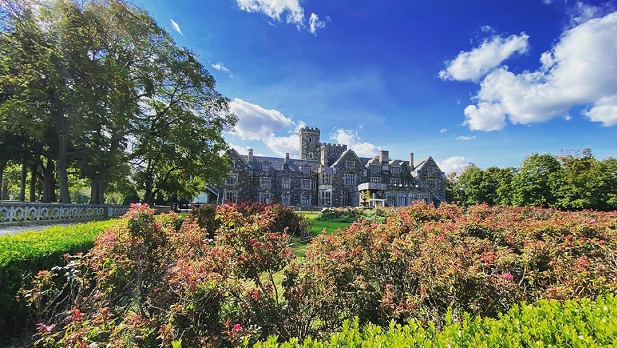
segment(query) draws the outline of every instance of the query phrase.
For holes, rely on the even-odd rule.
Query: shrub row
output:
[[[277,348],[380,347],[471,347],[475,348],[490,347],[516,348],[521,347],[577,347],[584,348],[613,346],[617,341],[617,299],[612,293],[592,301],[588,299],[560,302],[553,300],[543,300],[533,305],[523,304],[514,306],[504,315],[497,319],[466,315],[461,322],[449,322],[440,330],[433,325],[426,326],[415,320],[403,325],[391,322],[387,329],[371,324],[361,326],[357,320],[344,322],[341,332],[331,335],[328,339],[318,340],[309,338],[303,341],[293,339],[281,344],[276,337],[271,337],[265,342],[252,345],[256,348]],[[251,346],[248,340],[243,347]]]
[[[324,209],[317,215],[316,220],[327,221],[331,221],[352,223],[362,218],[378,222],[383,223],[389,215],[393,214],[397,210],[386,208],[365,209],[346,207],[348,208],[328,208]]]
[[[26,311],[15,302],[17,292],[29,275],[36,274],[39,270],[65,264],[64,255],[86,252],[93,246],[95,237],[111,226],[111,221],[99,221],[65,227],[58,226],[40,231],[35,231],[0,237],[0,329],[0,337],[11,335],[15,329],[20,329],[25,322]]]
[[[151,347],[178,344],[189,347],[234,346],[245,341],[253,343],[273,335],[284,342],[293,337],[322,339],[342,328],[343,322],[357,317],[358,325],[369,323],[386,326],[393,320],[400,324],[412,321],[425,328],[440,327],[465,320],[466,313],[487,317],[496,317],[521,301],[534,302],[544,299],[594,298],[617,290],[617,213],[582,212],[570,213],[544,209],[476,206],[466,210],[455,206],[443,205],[436,209],[424,204],[389,210],[385,223],[363,219],[334,235],[320,235],[312,241],[302,262],[296,262],[289,246],[289,236],[281,232],[270,209],[251,210],[235,205],[225,205],[214,208],[214,233],[191,218],[182,221],[170,214],[163,222],[156,221],[147,207],[136,207],[97,240],[89,255],[74,257],[61,272],[73,275],[62,288],[56,285],[59,269],[38,273],[33,288],[22,293],[40,320],[38,337],[42,346],[53,347],[98,345]]]
[[[312,334],[337,329],[336,324],[358,316],[361,323],[371,322],[386,325],[392,318],[400,323],[413,319],[442,324],[449,307],[457,318],[466,312],[493,318],[521,301],[532,302],[544,299],[592,298],[607,291],[617,291],[617,213],[587,212],[561,212],[554,209],[475,206],[465,209],[450,205],[442,205],[436,209],[421,203],[415,205],[393,211],[384,224],[363,220],[358,221],[338,234],[318,236],[307,249],[305,262],[293,272],[297,280],[294,291],[301,292],[305,309],[317,307],[315,321],[319,325]],[[312,284],[309,289],[303,284]]]

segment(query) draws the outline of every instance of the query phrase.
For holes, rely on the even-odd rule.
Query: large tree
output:
[[[221,136],[222,131],[233,124],[235,119],[228,111],[227,100],[214,90],[214,80],[189,50],[179,48],[167,33],[145,12],[120,0],[94,0],[88,1],[66,0],[7,0],[7,6],[2,8],[0,47],[2,51],[0,85],[4,93],[0,113],[0,127],[9,120],[27,132],[36,150],[31,152],[32,188],[39,173],[44,180],[44,201],[53,200],[57,175],[61,202],[70,203],[69,184],[69,168],[73,167],[91,183],[91,203],[103,203],[105,190],[109,183],[123,180],[131,171],[145,192],[147,201],[152,202],[155,194],[190,195],[207,180],[217,180],[224,170],[225,162],[220,153],[227,147]],[[129,169],[129,163],[137,164]]]
[[[552,183],[561,168],[556,156],[549,154],[541,154],[534,153],[524,159],[513,181],[514,190],[513,201],[514,205],[527,206],[544,206],[542,207],[554,206],[556,202],[556,196],[552,189]]]
[[[216,92],[214,79],[190,51],[169,45],[166,51],[160,53],[153,64],[160,70],[153,76],[152,93],[141,99],[142,110],[135,124],[134,164],[135,180],[144,192],[144,201],[151,204],[159,195],[186,197],[190,197],[198,192],[206,181],[215,182],[223,177],[227,167],[224,151],[227,147],[221,134],[236,122],[236,117],[228,112],[228,100]]]

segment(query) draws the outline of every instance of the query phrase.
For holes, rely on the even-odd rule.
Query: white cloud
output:
[[[456,138],[456,140],[463,141],[467,141],[471,140],[476,139],[476,136],[460,136]]]
[[[373,144],[366,142],[362,142],[360,137],[357,131],[345,129],[336,129],[330,136],[331,139],[334,140],[339,144],[343,144],[347,145],[351,149],[355,151],[358,156],[367,157],[371,157],[377,154],[381,147],[378,147]]]
[[[227,73],[231,76],[233,76],[233,73],[222,63],[224,62],[218,62],[220,63],[211,64],[211,66],[215,69],[219,71],[222,71]]]
[[[471,130],[479,130],[488,131],[499,130],[505,127],[505,116],[503,108],[500,104],[494,104],[483,102],[478,104],[478,106],[474,105],[469,105],[464,109],[465,119],[464,125],[468,125]]]
[[[276,154],[283,157],[286,153],[290,153],[290,157],[295,158],[299,157],[299,137],[296,133],[288,136],[278,136],[271,134],[269,138],[264,141],[268,147]]]
[[[582,113],[592,121],[601,122],[605,126],[616,125],[615,109],[617,92],[617,11],[602,18],[592,19],[564,32],[551,51],[543,53],[540,58],[542,65],[537,71],[527,71],[517,74],[510,72],[507,67],[502,67],[492,72],[482,81],[480,90],[474,98],[476,105],[470,105],[465,109],[466,123],[472,130],[492,131],[504,128],[506,116],[514,124],[526,124],[545,121],[557,117],[567,118],[569,109],[574,106],[592,104],[591,109]]]
[[[316,31],[319,29],[323,29],[326,25],[325,21],[320,21],[318,15],[312,12],[309,21],[309,31],[314,35],[316,35]]]
[[[603,126],[607,127],[617,125],[617,94],[610,97],[602,98],[594,103],[590,110],[586,110],[583,114],[591,120],[595,122],[601,122]]]
[[[265,144],[276,154],[282,156],[289,152],[291,157],[298,157],[299,138],[297,134],[292,134],[288,136],[278,136],[274,133],[282,131],[289,127],[296,126],[294,122],[277,110],[273,109],[266,109],[258,105],[236,98],[229,104],[230,110],[238,117],[238,121],[233,130],[242,140],[260,140]],[[298,125],[304,124],[301,120]]]
[[[446,159],[438,163],[441,170],[447,173],[456,172],[460,172],[469,164],[465,157],[459,156],[454,156]]]
[[[495,31],[495,29],[489,25],[484,25],[480,27],[480,30],[485,33],[494,33]]]
[[[181,35],[183,36],[183,34],[179,25],[172,19],[171,20],[171,24],[173,29]]]
[[[448,129],[444,128],[440,130],[440,134],[441,132],[442,134],[447,132],[447,130]]]
[[[246,155],[248,154],[248,150],[252,147],[248,146],[243,147],[235,144],[229,143],[228,142],[229,147],[233,148],[234,149],[239,153],[242,155]],[[262,153],[254,153],[255,156],[266,156]]]
[[[573,25],[577,25],[586,22],[591,19],[601,16],[604,11],[601,7],[590,5],[579,1],[570,11],[571,23]]]
[[[439,72],[439,77],[444,80],[472,81],[477,82],[482,77],[498,66],[505,60],[516,53],[522,54],[527,52],[529,48],[527,34],[522,33],[519,35],[513,35],[505,39],[499,36],[495,36],[490,40],[486,39],[479,47],[467,52],[460,52],[456,58],[450,61],[446,62],[446,69]]]
[[[290,24],[295,24],[300,29],[305,26],[305,21],[304,10],[300,4],[300,0],[234,0],[238,5],[240,9],[249,12],[262,13],[274,20],[281,22],[284,16],[285,21]]]
[[[274,109],[266,109],[258,105],[247,102],[241,99],[236,98],[229,104],[230,110],[238,117],[238,121],[234,128],[234,132],[243,139],[248,140],[263,140],[267,139],[274,133],[292,125],[292,120],[286,117],[280,112]]]

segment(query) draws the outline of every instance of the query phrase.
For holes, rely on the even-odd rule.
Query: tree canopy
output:
[[[519,168],[503,168],[491,167],[483,170],[470,163],[461,173],[447,176],[448,199],[466,205],[485,203],[492,205],[508,205],[554,207],[571,210],[589,209],[610,210],[617,209],[617,160],[613,158],[598,160],[593,157],[590,148],[579,151],[572,151],[558,155],[534,153],[526,157]]]
[[[228,100],[215,90],[215,80],[190,50],[177,46],[169,34],[164,30],[144,11],[122,0],[9,0],[1,12],[0,53],[0,131],[0,176],[7,164],[16,162],[31,171],[31,191],[42,191],[43,201],[53,201],[57,187],[61,202],[71,202],[69,188],[71,175],[86,179],[90,186],[90,203],[105,203],[105,192],[109,187],[132,186],[143,191],[145,201],[152,203],[156,194],[168,198],[194,195],[207,182],[216,182],[222,178],[227,163],[223,154],[227,146],[221,134],[235,124],[236,118],[228,110]]]

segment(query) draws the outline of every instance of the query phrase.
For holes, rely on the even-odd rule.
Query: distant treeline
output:
[[[508,168],[489,167],[485,171],[470,163],[461,173],[452,173],[447,176],[446,193],[448,200],[464,205],[483,203],[495,205],[538,206],[571,210],[586,209],[611,210],[617,209],[617,159],[613,158],[598,160],[593,157],[590,148],[558,155],[535,153],[525,158],[519,168],[506,167]]]

